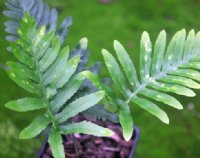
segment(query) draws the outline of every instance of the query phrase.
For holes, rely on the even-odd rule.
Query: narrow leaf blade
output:
[[[178,100],[171,96],[162,92],[158,91],[145,88],[146,89],[143,89],[140,93],[140,94],[152,99],[157,101],[162,102],[168,105],[177,109],[183,109],[183,107]]]
[[[151,58],[152,52],[152,46],[150,38],[147,32],[143,32],[141,39],[140,46],[140,76],[141,82],[146,81],[144,80],[150,77],[150,68],[152,60]]]
[[[183,59],[187,59],[190,57],[190,53],[194,50],[192,50],[194,45],[195,35],[195,34],[194,30],[191,30],[188,35],[186,40],[185,45],[183,57]]]
[[[85,110],[86,110],[91,107],[95,105],[104,97],[105,93],[104,91],[99,91],[94,93],[93,93],[80,98],[76,100],[71,103],[60,113],[56,116],[57,119],[59,123],[63,123],[64,122],[68,119]]]
[[[36,117],[31,124],[27,127],[21,132],[19,137],[21,138],[19,139],[30,139],[35,137],[39,134],[44,130],[46,129],[49,124],[50,124],[51,120],[44,115],[42,115],[37,117]]]
[[[180,76],[176,76],[168,75],[160,79],[159,80],[163,82],[170,83],[179,84],[185,86],[189,88],[200,89],[200,84],[199,84],[191,79],[184,77]]]
[[[54,112],[58,112],[59,109],[74,95],[78,90],[83,82],[85,78],[79,73],[69,80],[69,81],[63,88],[59,89],[58,93],[57,94],[53,100],[51,101],[51,105],[53,105],[52,108]]]
[[[45,75],[43,75],[45,79],[47,78],[54,73],[59,71],[61,67],[65,67],[66,62],[67,63],[69,55],[69,46],[65,47],[59,52],[59,53],[55,61],[47,70],[44,74]]]
[[[173,56],[172,59],[173,57],[172,61],[173,59],[172,65],[174,66],[182,60],[184,49],[185,43],[186,33],[185,29],[182,29],[182,30],[178,32],[176,42],[174,49],[174,52],[171,52]],[[175,52],[177,53],[174,53]]]
[[[90,122],[86,121],[83,121],[79,123],[75,123],[69,124],[65,126],[61,126],[61,128],[65,135],[66,134],[75,134],[79,133],[91,135],[105,137],[109,137],[114,135],[114,132],[109,129],[102,127]]]
[[[104,59],[105,63],[112,78],[116,86],[121,93],[126,96],[127,92],[127,85],[125,81],[125,78],[117,62],[113,56],[106,50],[102,50],[102,52]]]
[[[45,80],[45,85],[49,85],[50,88],[55,89],[60,88],[66,83],[67,83],[70,78],[74,73],[75,72],[80,60],[80,58],[81,57],[77,56],[68,61],[64,67],[61,67],[59,71],[57,72],[55,72]]]
[[[122,127],[123,132],[123,136],[126,141],[129,141],[131,138],[133,134],[133,121],[130,110],[128,105],[125,105],[125,108],[124,106],[121,110],[120,108],[119,115],[119,120],[120,124]]]
[[[117,41],[115,39],[114,44],[114,48],[117,54],[117,56],[124,70],[129,81],[131,85],[137,87],[139,85],[139,81],[138,81],[136,69],[133,63],[124,47]]]
[[[160,72],[164,56],[165,49],[166,43],[166,33],[163,29],[163,31],[161,31],[156,41],[154,49],[153,57],[152,61],[151,76],[152,76]]]
[[[106,91],[105,92],[105,97],[107,101],[111,104],[111,106],[107,105],[105,105],[108,109],[109,107],[109,110],[114,112],[118,110],[117,104],[114,98],[115,98],[115,97],[114,93],[101,83],[100,78],[95,74],[89,71],[85,71],[81,73],[87,78],[100,90]]]
[[[148,85],[148,86],[157,90],[159,90],[165,92],[169,92],[174,93],[179,95],[183,95],[189,97],[194,97],[196,94],[190,89],[180,85],[176,84],[163,83],[157,82],[155,82]]]
[[[133,98],[135,99],[130,100],[142,108],[158,118],[163,122],[167,124],[169,124],[169,119],[166,113],[156,105],[150,101],[142,98],[136,97]]]
[[[52,45],[53,46],[49,47],[48,48],[44,55],[41,59],[40,61],[39,59],[40,71],[43,73],[48,69],[51,64],[55,61],[58,54],[60,50],[61,45],[60,44],[60,40],[58,36],[54,38],[52,42]]]
[[[18,71],[11,69],[7,71],[8,76],[18,85],[24,89],[31,93],[36,94],[40,96],[41,96],[41,89],[39,85],[35,83],[34,83],[29,79],[25,76],[21,75],[22,74],[18,72]]]
[[[24,99],[20,99],[13,101],[8,102],[5,106],[6,107],[12,110],[20,112],[31,111],[41,109],[46,107],[46,106],[43,100],[42,99],[32,98],[22,98]]]
[[[200,81],[200,72],[196,71],[197,70],[187,69],[177,69],[176,71],[170,72],[168,74],[180,76],[186,77],[197,81]]]
[[[50,145],[52,152],[54,158],[65,158],[64,146],[63,145],[62,141],[61,132],[56,130],[52,128],[50,134],[48,141]]]

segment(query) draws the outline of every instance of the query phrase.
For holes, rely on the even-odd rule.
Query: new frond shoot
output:
[[[114,41],[114,47],[117,58],[116,60],[113,55],[106,50],[101,50],[108,70],[116,88],[115,90],[109,88],[102,84],[98,76],[90,72],[84,72],[84,75],[92,81],[100,90],[104,90],[106,92],[105,96],[106,108],[111,111],[117,113],[119,117],[120,123],[123,129],[123,134],[125,139],[128,140],[131,138],[133,130],[132,127],[133,121],[130,110],[130,107],[135,104],[147,111],[158,118],[164,123],[169,124],[169,119],[167,115],[157,104],[160,102],[177,109],[184,109],[181,104],[174,96],[170,95],[172,93],[189,97],[195,96],[193,89],[199,89],[200,87],[200,44],[200,33],[196,33],[192,29],[187,36],[184,29],[177,32],[173,37],[168,46],[166,46],[166,32],[162,31],[160,32],[153,48],[150,38],[146,31],[142,35],[140,45],[140,60],[139,71],[138,73],[133,62],[124,47],[118,41]],[[116,97],[116,90],[121,93],[121,96]]]
[[[65,157],[61,134],[68,134],[81,133],[102,136],[112,136],[113,132],[108,129],[86,121],[75,123],[71,122],[71,118],[93,106],[99,102],[105,95],[104,91],[97,91],[74,100],[70,100],[78,90],[86,78],[82,74],[82,72],[76,73],[76,70],[79,64],[80,56],[75,56],[69,59],[69,46],[61,48],[60,37],[56,36],[54,31],[50,31],[46,33],[44,25],[37,29],[37,24],[33,17],[32,17],[26,12],[19,25],[18,34],[18,39],[12,44],[11,49],[15,57],[17,58],[17,62],[13,61],[7,62],[9,69],[7,72],[9,76],[14,82],[27,91],[31,93],[34,97],[28,97],[8,102],[5,106],[10,109],[19,112],[23,112],[43,109],[44,113],[34,119],[33,122],[20,133],[20,139],[30,139],[36,136],[46,129],[50,129],[49,142],[54,158],[63,158]]]

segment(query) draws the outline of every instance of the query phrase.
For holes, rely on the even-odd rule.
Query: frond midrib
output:
[[[44,82],[44,81],[41,71],[40,73],[40,68],[39,61],[36,56],[36,52],[34,48],[33,49],[33,44],[30,44],[30,46],[27,42],[28,45],[31,49],[33,56],[32,56],[35,63],[35,68],[37,76],[38,74],[39,79],[39,83],[41,87],[42,93],[42,97],[45,103],[48,116],[51,118],[53,126],[56,128],[58,128],[57,122],[55,117],[54,114],[53,110],[50,105],[50,103],[48,99],[46,93],[47,95],[46,88]]]
[[[132,99],[137,96],[138,93],[139,95],[140,91],[141,91],[145,88],[150,84],[163,77],[167,75],[167,73],[174,71],[178,69],[179,69],[180,66],[187,64],[191,61],[190,60],[194,59],[198,54],[194,54],[194,55],[189,57],[189,59],[185,59],[184,61],[184,59],[180,62],[179,62],[174,66],[170,66],[170,68],[164,71],[159,71],[161,72],[151,77],[150,76],[148,80],[146,80],[146,82],[141,83],[139,87],[138,85],[138,88],[134,90],[135,91],[131,93],[128,98],[125,102],[125,103],[129,104]]]

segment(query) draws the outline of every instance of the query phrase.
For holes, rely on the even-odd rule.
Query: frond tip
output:
[[[9,35],[5,37],[8,41],[13,42],[18,39],[18,35],[17,32],[19,25],[19,23],[25,12],[29,13],[30,15],[34,17],[37,23],[37,27],[45,26],[46,28],[46,32],[53,31],[55,31],[58,36],[60,37],[61,41],[61,43],[63,43],[68,33],[68,28],[72,23],[72,17],[66,17],[63,21],[60,27],[57,26],[58,20],[58,13],[56,9],[55,8],[51,9],[43,0],[7,0],[6,5],[8,8],[8,10],[4,11],[3,14],[11,19],[10,20],[10,21],[5,22],[6,29],[5,29],[8,34],[9,32]]]

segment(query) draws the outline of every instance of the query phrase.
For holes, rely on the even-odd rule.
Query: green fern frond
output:
[[[52,8],[43,0],[7,0],[5,4],[8,8],[2,13],[10,20],[5,22],[5,31],[9,34],[5,37],[8,41],[13,42],[18,39],[18,35],[17,31],[19,26],[19,23],[22,17],[24,12],[28,12],[32,16],[34,17],[37,23],[37,28],[41,27],[42,25],[46,27],[46,34],[50,31],[55,31],[55,34],[59,36],[62,45],[64,41],[68,38],[68,29],[70,25],[71,27],[72,21],[72,17],[66,17],[59,27],[58,22],[58,13],[56,8]],[[98,74],[100,70],[100,63],[96,62],[92,67],[88,67],[88,62],[89,56],[91,52],[87,49],[87,42],[88,42],[86,38],[82,38],[77,45],[73,48],[69,54],[69,60],[75,56],[80,55],[80,61],[76,70],[77,74],[78,73],[84,70],[88,70]],[[117,120],[114,114],[110,117],[111,114],[103,108],[99,108],[95,106],[83,112],[82,114],[87,117],[93,117],[95,121],[97,118],[106,119],[114,118],[116,122]],[[96,87],[91,84],[88,80],[85,80],[81,87],[74,97],[70,101],[79,96],[93,92],[96,90]],[[1,64],[0,65],[4,70],[8,68]],[[98,111],[98,116],[93,111]],[[7,50],[10,50],[9,46]]]
[[[134,122],[130,116],[125,122],[123,119],[130,115],[130,111],[127,105],[136,104],[158,118],[163,122],[167,124],[169,123],[169,119],[167,115],[154,101],[161,102],[177,109],[182,109],[183,107],[179,101],[167,92],[190,97],[195,96],[195,93],[190,89],[199,89],[200,87],[199,81],[200,81],[200,43],[200,33],[195,34],[194,30],[190,31],[186,38],[186,31],[183,29],[174,35],[167,48],[166,47],[166,31],[161,31],[155,43],[154,49],[152,51],[152,44],[147,31],[142,34],[140,46],[140,69],[138,74],[133,62],[130,58],[124,47],[117,41],[114,41],[114,48],[116,52],[118,61],[107,50],[103,50],[102,53],[107,67],[111,77],[117,89],[123,97],[122,99],[116,99],[117,97],[113,97],[114,91],[103,85],[98,77],[90,72],[84,72],[85,76],[91,80],[100,90],[104,90],[106,93],[106,108],[114,112],[118,113],[121,125],[124,133],[124,137],[128,140],[132,135],[133,130],[130,122]],[[127,112],[122,112],[125,108]]]
[[[80,60],[80,56],[75,56],[69,59],[69,47],[60,48],[60,38],[51,31],[45,34],[45,27],[37,28],[37,24],[33,17],[29,16],[29,14],[25,13],[20,24],[18,32],[19,37],[12,45],[12,52],[18,60],[17,62],[8,62],[7,64],[9,68],[8,73],[9,77],[18,85],[34,95],[34,97],[30,97],[8,102],[5,106],[10,109],[19,112],[31,111],[41,109],[46,112],[45,113],[35,118],[32,123],[21,132],[20,137],[22,139],[29,139],[36,136],[46,129],[50,128],[49,142],[52,149],[52,152],[55,158],[65,158],[61,134],[68,133],[83,133],[101,136],[109,136],[113,135],[113,131],[88,122],[80,122],[79,124],[75,123],[66,124],[66,122],[70,122],[70,119],[79,113],[97,104],[104,96],[104,91],[99,91],[85,96],[69,102],[69,101],[78,90],[85,79],[81,72],[75,73]],[[91,128],[91,131],[85,130],[87,126]]]

